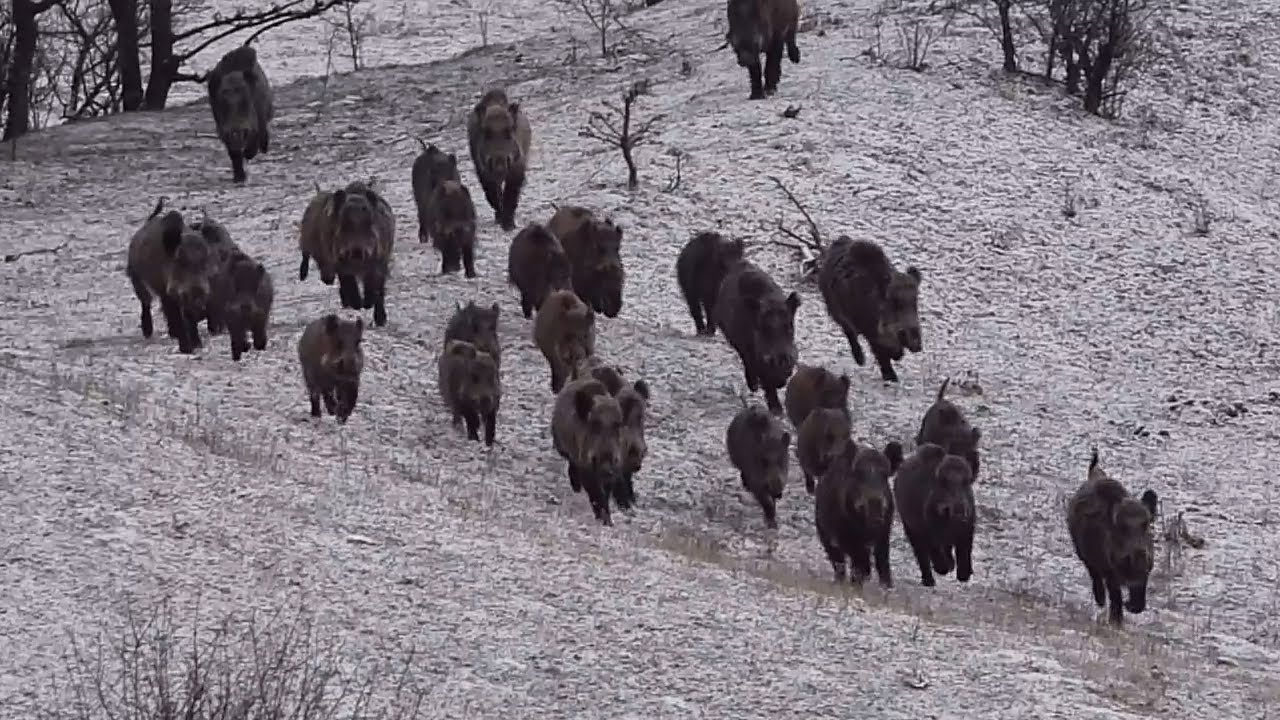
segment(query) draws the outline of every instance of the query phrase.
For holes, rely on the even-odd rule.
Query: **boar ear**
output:
[[[345,189],[339,189],[334,191],[331,197],[331,213],[336,215],[339,212],[346,200],[346,193]]]
[[[508,110],[513,119],[517,117],[521,110],[519,102],[510,102],[508,105]]]
[[[624,232],[624,228],[621,224],[613,223],[610,220],[610,224],[614,227],[620,240],[622,237]]]
[[[1158,507],[1159,501],[1157,493],[1152,489],[1147,489],[1142,494],[1140,498],[1141,503],[1147,508],[1152,518],[1155,519],[1158,514]]]
[[[175,253],[182,239],[184,227],[184,221],[182,215],[176,210],[166,214],[161,222],[161,238],[164,251],[171,256]]]
[[[847,373],[842,373],[839,377],[839,381],[842,387],[844,392],[847,393],[851,386],[851,380]]]
[[[375,210],[381,203],[381,199],[379,194],[371,188],[366,188],[364,192],[366,197]]]
[[[500,315],[500,305],[498,302],[494,302],[491,306],[490,310],[492,314],[496,317]]]
[[[574,399],[574,409],[577,416],[580,420],[585,421],[589,418],[594,401],[595,394],[587,388],[580,388],[575,392]]]
[[[921,283],[922,277],[921,273],[915,266],[911,266],[906,269],[906,274],[914,279],[917,284]]]
[[[449,153],[447,156],[448,161],[452,166],[456,168],[457,164],[457,158],[455,153]]]
[[[794,316],[801,304],[801,298],[797,291],[793,291],[786,297],[786,304],[790,313]]]
[[[327,334],[332,335],[336,333],[339,327],[340,320],[336,314],[327,314],[324,319],[324,329]]]
[[[904,455],[902,445],[896,441],[890,441],[884,448],[884,454],[889,461],[890,467],[890,474],[896,473],[904,459]]]
[[[265,266],[261,263],[256,263],[256,273],[259,280],[264,279],[267,273]]]
[[[635,392],[643,398],[647,403],[650,399],[650,389],[648,384],[645,380],[641,379],[636,381],[633,385]]]
[[[972,427],[971,434],[972,440],[975,446],[980,442],[982,434],[980,429],[977,427]]]

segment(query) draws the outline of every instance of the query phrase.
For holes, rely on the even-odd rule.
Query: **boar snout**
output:
[[[908,329],[899,331],[899,340],[900,344],[912,353],[918,353],[922,351],[922,341],[920,329]]]

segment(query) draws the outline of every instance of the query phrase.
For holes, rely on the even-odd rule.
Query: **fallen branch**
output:
[[[809,237],[805,237],[786,227],[783,217],[780,215],[776,229],[788,237],[796,241],[798,245],[775,240],[774,243],[803,252],[807,251],[816,257],[821,255],[825,246],[822,234],[813,218],[806,208],[783,182],[775,176],[768,176],[771,181],[785,194],[788,199],[800,212],[808,225]]]
[[[47,254],[56,254],[68,246],[70,240],[68,240],[55,247],[41,248],[4,255],[4,262],[14,262],[23,257],[32,255]]]

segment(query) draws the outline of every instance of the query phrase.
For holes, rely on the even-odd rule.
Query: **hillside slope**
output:
[[[715,48],[723,34],[720,2],[667,2],[629,18],[657,42],[628,44],[617,64],[588,58],[567,64],[564,35],[548,33],[427,65],[395,66],[278,86],[275,143],[235,188],[203,105],[56,128],[18,144],[18,161],[4,163],[0,230],[5,248],[68,247],[0,266],[0,366],[8,399],[0,410],[0,511],[9,531],[1,554],[0,715],[21,718],[42,701],[37,679],[59,668],[68,627],[82,633],[166,592],[218,613],[275,605],[300,593],[349,639],[352,652],[400,638],[428,652],[421,679],[439,692],[428,717],[489,717],[513,710],[550,717],[847,717],[852,706],[882,717],[1261,717],[1279,702],[1275,481],[1270,467],[1277,425],[1276,197],[1277,119],[1236,107],[1247,98],[1274,107],[1277,71],[1267,64],[1221,71],[1219,59],[1245,45],[1258,57],[1275,57],[1274,3],[1177,11],[1185,66],[1132,102],[1149,121],[1104,123],[1035,85],[998,80],[972,58],[992,56],[992,40],[966,25],[937,47],[937,68],[921,75],[873,65],[864,56],[868,3],[807,2],[805,14],[843,20],[801,35],[802,64],[785,64],[777,97],[748,103],[745,72]],[[784,178],[827,231],[877,239],[897,262],[921,268],[925,352],[905,361],[900,387],[884,387],[872,367],[858,368],[812,287],[804,287],[797,328],[801,359],[849,371],[858,437],[909,440],[943,376],[976,378],[982,393],[958,399],[985,433],[975,580],[921,589],[905,540],[895,531],[893,591],[833,589],[798,470],[779,507],[780,530],[770,534],[724,458],[723,430],[739,404],[740,366],[722,338],[696,339],[674,283],[674,256],[691,233],[710,228],[760,239],[752,257],[792,287],[796,262],[763,242],[785,204],[766,175]],[[533,118],[536,148],[517,222],[548,219],[553,202],[597,206],[626,226],[627,289],[622,317],[600,321],[600,354],[648,377],[655,390],[638,511],[601,529],[549,445],[547,371],[504,279],[507,236],[481,207],[480,279],[439,278],[437,255],[418,243],[408,176],[418,134],[465,158],[464,113],[488,84],[504,84]],[[350,425],[310,422],[293,347],[304,323],[337,307],[336,289],[297,279],[296,224],[313,189],[373,175],[383,183],[400,227],[387,327],[368,331],[365,387]],[[206,208],[273,272],[277,293],[270,350],[232,364],[224,336],[187,358],[161,336],[143,342],[123,265],[126,240],[162,193],[186,209]],[[1091,444],[1131,490],[1152,486],[1208,543],[1159,562],[1148,611],[1117,632],[1100,625],[1062,522],[1062,500],[1083,478]],[[502,302],[505,394],[494,451],[461,440],[435,394],[435,354],[454,301]],[[665,113],[658,146],[639,149],[643,187],[626,192],[622,160],[577,136],[588,109],[640,76],[655,80],[638,112]],[[1189,234],[1189,194],[1203,192],[1216,218],[1208,238]],[[673,147],[687,153],[679,189],[664,193]],[[1080,200],[1074,219],[1060,213],[1066,180]]]

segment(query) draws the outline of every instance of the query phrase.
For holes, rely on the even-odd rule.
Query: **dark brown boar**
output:
[[[948,454],[958,455],[966,459],[976,480],[979,473],[980,461],[978,446],[981,436],[981,430],[970,425],[959,407],[944,398],[949,382],[949,378],[944,380],[939,389],[935,401],[926,411],[916,438],[916,445],[931,443],[944,447]]]
[[[554,448],[568,463],[568,475],[573,492],[586,491],[596,518],[606,526],[612,525],[610,499],[622,475],[622,433],[624,418],[618,402],[601,382],[588,376],[566,383],[554,402],[551,426]]]
[[[243,183],[247,178],[243,161],[254,159],[259,152],[268,153],[270,143],[270,124],[274,114],[272,88],[252,46],[245,45],[228,51],[207,75],[208,100],[214,119],[216,131],[226,149],[232,165],[234,182]]]
[[[581,362],[594,353],[595,343],[595,312],[570,290],[556,290],[547,296],[534,321],[533,339],[548,362],[551,375],[550,385],[553,392],[559,393]]]
[[[786,386],[784,404],[787,416],[793,427],[798,429],[813,409],[821,407],[837,409],[849,414],[848,401],[850,386],[850,380],[847,374],[836,375],[824,367],[798,363],[794,372]]]
[[[1140,499],[1133,498],[1121,483],[1111,478],[1099,465],[1097,448],[1092,451],[1087,478],[1070,499],[1067,509],[1067,525],[1076,553],[1088,571],[1096,605],[1101,608],[1109,602],[1109,619],[1112,624],[1122,625],[1124,612],[1141,613],[1145,610],[1148,579],[1154,562],[1153,542],[1151,527],[1158,510],[1158,497],[1154,490],[1146,489]],[[1129,590],[1127,602],[1123,596],[1125,587]]]
[[[776,501],[781,498],[786,484],[789,466],[791,436],[773,414],[756,405],[750,405],[740,410],[731,421],[726,432],[726,445],[731,463],[739,472],[743,487],[751,493],[762,509],[767,528],[777,528]]]
[[[501,361],[501,347],[498,336],[498,327],[500,307],[496,302],[487,308],[482,307],[470,300],[465,306],[455,303],[455,311],[447,323],[444,338],[446,343],[451,340],[462,340],[472,344],[479,350],[488,353],[500,367]]]
[[[476,210],[469,191],[459,180],[445,180],[436,186],[429,199],[431,209],[430,232],[433,246],[441,255],[441,274],[455,273],[462,268],[467,278],[476,278],[474,254],[476,239]]]
[[[678,256],[676,264],[677,280],[695,326],[695,332],[699,335],[714,335],[716,330],[715,304],[723,277],[732,266],[743,259],[744,245],[741,240],[729,241],[716,232],[703,232],[695,236],[685,244]]]
[[[298,354],[310,403],[311,417],[321,417],[321,399],[327,413],[336,417],[339,424],[345,424],[354,409],[357,400],[364,359],[362,344],[364,325],[363,319],[345,320],[332,313],[309,322],[298,342]]]
[[[438,361],[438,387],[442,398],[452,413],[452,422],[455,427],[464,421],[468,439],[479,441],[479,427],[483,423],[485,445],[492,447],[496,436],[496,418],[501,399],[501,387],[498,363],[493,356],[466,340],[448,339]]]
[[[417,211],[419,224],[418,235],[420,243],[428,242],[432,222],[431,195],[439,184],[447,180],[461,182],[456,155],[452,153],[446,153],[435,145],[426,143],[416,138],[422,147],[422,152],[415,158],[411,171],[411,185]]]
[[[629,384],[618,366],[607,365],[596,355],[589,355],[575,366],[571,379],[592,378],[603,384],[611,395],[617,399],[624,419],[621,435],[623,464],[622,475],[614,487],[612,497],[620,509],[627,510],[634,506],[636,494],[634,488],[634,477],[642,468],[647,452],[645,433],[647,411],[650,398],[650,388],[647,382],[641,378]]]
[[[515,214],[525,180],[531,140],[531,126],[519,103],[510,101],[503,89],[492,89],[485,93],[469,115],[467,125],[469,148],[476,175],[480,182],[487,202],[495,212],[495,221],[505,230],[509,231],[515,228]]]
[[[840,236],[822,255],[819,265],[819,286],[828,314],[844,333],[849,342],[854,361],[860,366],[865,365],[865,357],[858,341],[859,334],[865,337],[873,356],[877,361],[884,381],[897,382],[898,377],[892,362],[902,360],[904,349],[916,354],[922,350],[921,329],[917,310],[921,272],[913,266],[902,272],[895,270],[879,246],[871,242]]]
[[[566,206],[558,208],[545,227],[559,239],[571,266],[571,283],[576,293],[597,312],[611,318],[617,317],[622,307],[625,274],[620,252],[623,228],[608,218],[597,217],[591,210],[577,206]]]
[[[374,325],[381,327],[386,324],[385,290],[390,271],[394,246],[395,217],[388,203],[364,182],[356,181],[339,190],[317,192],[304,212],[299,239],[301,258],[299,278],[306,280],[310,260],[314,258],[324,283],[330,285],[337,279],[342,307],[354,309],[374,308]]]
[[[890,441],[883,451],[868,447],[861,447],[851,441],[846,443],[819,482],[815,494],[815,522],[819,541],[832,565],[836,582],[843,582],[847,576],[858,586],[871,574],[872,557],[879,582],[885,588],[893,587],[890,560],[890,542],[895,506],[889,479],[903,461],[900,443]],[[846,559],[852,572],[846,572]]]
[[[229,260],[225,269],[213,282],[211,307],[217,308],[217,314],[229,332],[232,359],[237,362],[250,347],[248,337],[252,335],[252,348],[259,351],[265,350],[268,342],[267,331],[274,298],[273,281],[265,266],[242,252],[237,251]]]
[[[202,345],[197,323],[207,316],[215,259],[207,241],[201,233],[187,224],[180,212],[170,211],[162,215],[155,212],[131,238],[127,257],[126,272],[141,307],[140,328],[145,339],[153,335],[152,300],[158,298],[167,324],[169,336],[178,341],[179,352],[189,354]]]
[[[723,280],[714,308],[726,339],[742,360],[746,385],[753,392],[763,389],[769,410],[780,415],[783,411],[777,391],[786,384],[796,365],[797,355],[794,339],[794,319],[802,300],[797,292],[786,294],[766,272],[745,259],[733,266]]]
[[[797,430],[797,457],[804,476],[806,490],[811,496],[814,492],[815,481],[821,478],[828,468],[833,459],[843,452],[845,445],[851,442],[852,427],[848,413],[836,408],[819,407],[810,412]]]
[[[797,0],[727,0],[728,30],[726,34],[727,45],[731,45],[737,57],[738,65],[748,70],[751,91],[750,99],[761,99],[775,92],[781,75],[781,61],[784,48],[791,63],[799,63],[802,57],[796,43],[799,9]],[[763,83],[759,55],[763,52],[765,56]]]
[[[975,504],[972,489],[973,479],[972,470],[962,457],[948,454],[941,446],[925,443],[905,460],[897,472],[894,484],[894,495],[904,531],[919,565],[922,585],[932,588],[935,584],[933,572],[946,575],[955,567],[957,581],[967,582],[972,574],[972,551],[975,529]]]
[[[539,223],[531,223],[521,230],[513,239],[509,248],[508,267],[508,283],[516,287],[520,294],[521,311],[526,319],[541,307],[552,291],[563,289],[572,290],[571,266],[559,239]]]
[[[190,227],[200,233],[205,239],[210,251],[211,266],[210,271],[210,300],[206,310],[207,328],[210,335],[220,335],[226,328],[227,322],[224,309],[226,294],[219,291],[225,288],[233,259],[244,253],[224,226],[206,215],[200,219],[190,223]]]

